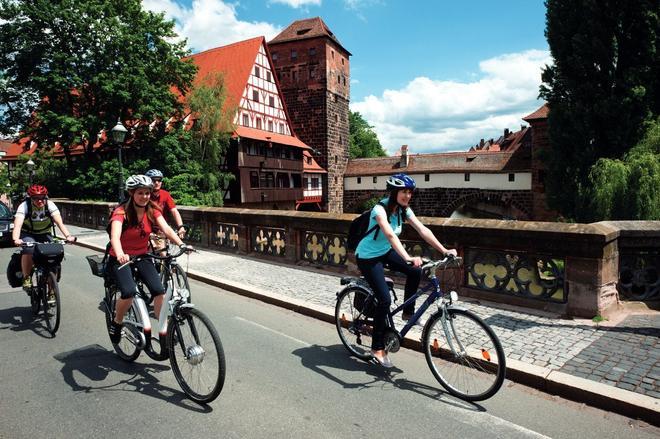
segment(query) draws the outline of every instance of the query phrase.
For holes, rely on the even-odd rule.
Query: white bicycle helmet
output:
[[[125,187],[126,191],[134,190],[140,188],[144,188],[153,189],[153,182],[151,178],[145,175],[132,175],[126,180]]]
[[[161,178],[161,180],[164,176],[162,172],[160,170],[156,169],[149,169],[144,175],[151,178]]]

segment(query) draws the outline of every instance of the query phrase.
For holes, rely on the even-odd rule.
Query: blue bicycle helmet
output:
[[[416,186],[415,180],[406,174],[404,173],[400,173],[390,176],[386,183],[387,190],[411,189],[415,190]]]

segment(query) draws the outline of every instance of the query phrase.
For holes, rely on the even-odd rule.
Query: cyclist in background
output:
[[[175,224],[174,229],[180,238],[184,239],[186,233],[181,216],[170,193],[162,188],[163,173],[157,169],[150,169],[145,174],[146,176],[151,178],[153,182],[153,190],[150,199],[160,206],[161,210],[164,214],[168,212],[170,213]]]
[[[12,238],[15,245],[20,246],[24,243],[32,242],[43,243],[52,242],[55,231],[54,225],[57,225],[67,241],[72,242],[76,240],[69,232],[63,222],[58,208],[52,201],[48,200],[48,191],[46,186],[36,184],[28,187],[26,200],[21,203],[16,210]],[[31,274],[33,266],[32,255],[35,247],[26,247],[22,249],[21,268],[23,275],[23,287],[27,292],[32,287]]]
[[[132,269],[128,266],[120,267],[130,261],[131,257],[144,255],[149,252],[148,241],[154,227],[157,226],[167,238],[181,247],[185,246],[179,237],[164,219],[159,206],[151,200],[151,194],[154,186],[151,178],[144,175],[134,175],[127,178],[125,187],[129,194],[129,200],[115,209],[110,219],[110,233],[109,268],[121,292],[121,299],[117,301],[115,319],[111,322],[109,330],[111,341],[116,344],[120,341],[124,316],[131,305],[137,289]],[[155,315],[159,317],[165,291],[152,259],[140,259],[135,265],[139,276],[153,297]]]
[[[384,267],[404,273],[406,278],[404,302],[416,293],[421,279],[422,258],[410,256],[398,238],[404,223],[411,225],[423,240],[442,254],[457,254],[457,250],[445,248],[436,238],[431,231],[418,220],[409,206],[410,201],[416,186],[415,180],[402,172],[388,178],[386,186],[389,191],[389,197],[383,199],[372,209],[368,230],[375,229],[361,239],[355,252],[358,267],[374,292],[378,301],[374,316],[374,324],[371,353],[377,362],[387,368],[394,367],[385,350],[384,335],[387,315],[390,308],[391,300],[389,288],[385,282]],[[405,321],[414,315],[414,302],[402,310],[402,317]],[[417,324],[423,324],[420,319]]]

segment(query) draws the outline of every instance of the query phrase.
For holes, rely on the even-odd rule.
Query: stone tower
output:
[[[275,70],[295,134],[305,143],[315,149],[315,158],[320,165],[328,171],[327,178],[323,183],[324,200],[329,212],[336,213],[343,213],[343,178],[349,154],[349,116],[350,72],[349,59],[351,55],[341,44],[320,17],[294,21],[268,44]]]

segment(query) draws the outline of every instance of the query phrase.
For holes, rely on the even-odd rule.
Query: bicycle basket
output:
[[[105,277],[106,272],[107,260],[104,260],[104,255],[92,255],[88,256],[85,256],[90,266],[93,275],[101,277]]]

